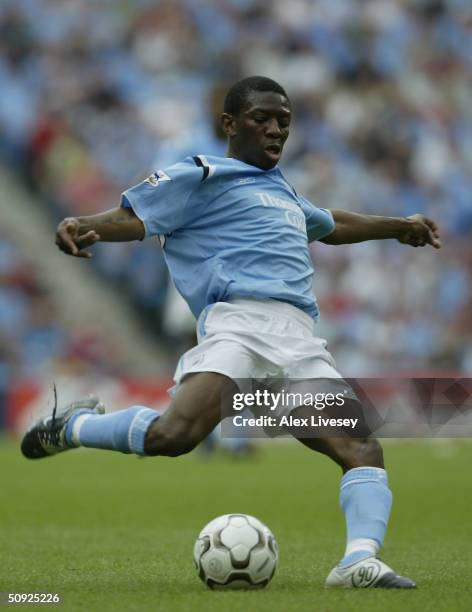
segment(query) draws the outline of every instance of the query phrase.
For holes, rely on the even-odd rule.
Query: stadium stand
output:
[[[472,135],[470,116],[472,53],[472,8],[466,0],[329,2],[241,0],[189,0],[104,3],[91,0],[4,0],[0,14],[0,155],[29,189],[39,195],[52,229],[59,216],[96,212],[117,204],[121,190],[189,152],[221,153],[221,143],[215,135],[210,91],[242,75],[262,72],[282,82],[291,95],[297,114],[283,169],[300,191],[319,205],[400,216],[422,211],[438,220],[443,230],[445,246],[439,257],[398,247],[395,243],[336,248],[315,244],[316,288],[323,313],[320,334],[328,337],[340,369],[350,375],[409,370],[470,372],[472,368],[471,265],[472,249],[469,237],[472,223]],[[168,280],[158,244],[97,245],[95,267],[121,300],[126,292],[158,340],[180,325],[163,323]]]

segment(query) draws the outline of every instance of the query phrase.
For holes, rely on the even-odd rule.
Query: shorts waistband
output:
[[[311,316],[292,304],[270,299],[266,300],[246,298],[237,298],[235,299],[228,300],[228,303],[243,307],[253,311],[273,314],[275,316],[285,316],[296,320],[301,324],[313,331],[315,322]]]

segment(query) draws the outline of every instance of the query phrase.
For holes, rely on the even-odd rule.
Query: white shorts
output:
[[[253,381],[260,382],[276,391],[282,387],[287,391],[304,389],[325,392],[348,391],[349,395],[355,396],[336,368],[334,359],[326,349],[327,341],[315,335],[315,321],[306,313],[292,305],[274,300],[238,299],[228,302],[219,302],[206,308],[201,314],[197,322],[198,345],[184,354],[179,361],[174,377],[177,386],[187,374],[201,372],[214,372],[222,374],[235,381],[241,392],[247,391],[246,383]],[[273,414],[279,417],[290,412],[299,405],[284,405]],[[271,436],[278,435],[284,432],[274,430],[266,432]],[[257,415],[257,410],[251,409]]]
[[[237,299],[229,302],[219,302],[208,307],[202,312],[197,322],[198,345],[187,352],[180,359],[175,372],[174,379],[177,385],[187,374],[208,371],[224,374],[232,379],[245,379],[286,378],[293,379],[342,378],[336,369],[333,357],[326,349],[326,340],[315,336],[315,321],[300,309],[287,303],[270,300]]]

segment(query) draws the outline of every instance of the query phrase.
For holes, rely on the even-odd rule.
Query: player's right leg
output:
[[[179,386],[171,405],[159,419],[153,422],[146,435],[144,449],[146,455],[154,455],[177,456],[189,452],[209,435],[221,420],[222,416],[222,403],[225,397],[230,397],[235,388],[235,383],[226,376],[212,372],[202,372],[187,376]]]
[[[161,455],[176,456],[189,452],[212,431],[221,419],[221,399],[224,392],[234,384],[225,376],[211,372],[201,372],[187,376],[179,385],[169,408],[161,415],[156,411],[143,406],[135,406],[109,414],[102,414],[104,409],[97,399],[89,399],[73,403],[49,417],[40,420],[25,434],[21,446],[22,452],[27,458],[34,459],[45,457],[81,446],[110,450],[141,455]]]

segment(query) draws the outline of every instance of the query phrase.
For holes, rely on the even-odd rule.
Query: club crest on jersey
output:
[[[146,179],[145,178],[145,182],[148,182],[151,186],[155,187],[159,187],[160,182],[164,181],[168,181],[172,180],[170,176],[169,176],[164,172],[160,170],[156,173],[154,173]]]

